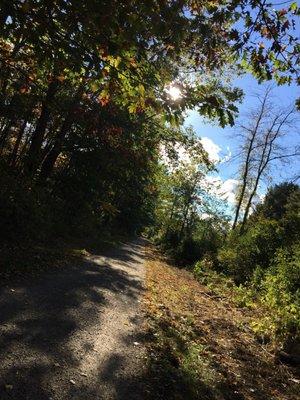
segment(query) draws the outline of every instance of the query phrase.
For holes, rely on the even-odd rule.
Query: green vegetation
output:
[[[241,308],[239,303],[231,301],[237,289],[229,278],[212,271],[202,272],[199,277],[206,285],[195,280],[192,273],[175,267],[158,258],[157,254],[153,254],[149,259],[147,267],[147,286],[148,290],[146,299],[147,331],[148,360],[150,373],[149,380],[149,398],[174,399],[228,399],[241,398],[249,400],[254,399],[296,399],[299,392],[299,380],[293,378],[292,370],[282,363],[275,365],[271,347],[256,339],[249,327],[249,321],[260,317],[262,309]],[[155,387],[155,395],[151,396]]]
[[[77,1],[3,0],[0,12],[0,156],[0,238],[4,256],[0,272],[9,273],[22,268],[13,254],[34,253],[36,248],[72,242],[83,243],[100,239],[111,240],[117,235],[131,235],[145,232],[182,266],[191,266],[198,261],[195,268],[198,276],[207,268],[232,278],[246,293],[250,291],[270,312],[270,323],[267,329],[276,337],[299,337],[299,186],[287,183],[271,189],[263,203],[250,215],[257,189],[272,160],[287,156],[274,153],[286,116],[280,118],[260,136],[255,128],[250,142],[246,137],[246,161],[255,159],[254,167],[242,166],[243,178],[234,228],[230,229],[230,216],[226,216],[223,201],[217,198],[215,184],[208,179],[216,169],[193,131],[182,127],[186,110],[193,109],[222,126],[233,125],[243,93],[232,84],[234,73],[250,72],[261,82],[273,79],[279,84],[299,82],[299,43],[293,34],[300,11],[295,2],[284,8],[259,0],[229,1]],[[188,157],[184,162],[178,155],[182,152]],[[241,222],[240,213],[246,203],[246,208]],[[178,97],[172,97],[172,88],[177,90]],[[197,353],[191,352],[190,363]],[[37,263],[29,263],[34,270]]]
[[[234,301],[243,306],[260,307],[265,311],[265,315],[260,317],[258,321],[254,321],[253,326],[256,332],[264,336],[264,340],[285,340],[292,338],[299,341],[300,329],[300,264],[299,249],[300,216],[299,211],[300,187],[290,183],[284,183],[270,189],[264,201],[250,217],[243,234],[239,234],[236,230],[229,234],[224,245],[218,249],[214,262],[210,264],[204,259],[195,265],[194,270],[197,277],[203,282],[210,285],[219,292],[229,292]]]
[[[270,188],[264,200],[252,214],[241,232],[239,224],[234,230],[230,230],[230,224],[220,211],[220,205],[209,193],[209,189],[201,172],[190,167],[175,170],[167,175],[169,186],[165,183],[163,194],[165,198],[158,203],[157,215],[158,223],[155,230],[154,241],[179,265],[192,267],[197,278],[219,295],[230,297],[235,303],[252,308],[259,307],[265,311],[265,315],[253,324],[253,329],[266,340],[284,341],[289,338],[300,339],[300,260],[299,256],[300,212],[300,186],[290,183],[284,183]],[[195,179],[191,180],[191,171],[193,171]],[[206,217],[201,219],[204,212]]]

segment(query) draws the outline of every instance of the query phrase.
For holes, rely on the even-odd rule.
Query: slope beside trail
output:
[[[147,248],[148,254],[146,265],[146,275],[145,310],[148,334],[147,333],[148,363],[151,372],[149,388],[155,388],[155,392],[151,391],[153,400],[300,400],[300,369],[295,366],[286,365],[278,360],[272,342],[263,344],[252,330],[252,324],[263,316],[261,309],[250,309],[236,305],[228,294],[216,292],[213,286],[201,284],[190,271],[170,265],[155,249]]]

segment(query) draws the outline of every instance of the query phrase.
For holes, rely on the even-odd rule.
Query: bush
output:
[[[195,263],[202,255],[202,251],[201,242],[192,238],[184,238],[177,248],[175,254],[176,256],[176,260],[181,263],[187,265],[191,265]]]
[[[239,284],[251,280],[254,271],[258,268],[265,270],[269,267],[270,263],[273,258],[277,248],[280,246],[282,239],[282,229],[277,221],[274,220],[260,219],[258,223],[249,227],[247,231],[243,235],[239,236],[234,232],[231,237],[223,248],[221,248],[218,254],[218,261],[223,271],[228,274],[232,275],[236,283]]]
[[[264,314],[252,324],[253,329],[264,339],[270,338],[277,339],[285,343],[300,343],[300,246],[299,241],[300,219],[299,209],[300,203],[300,190],[295,185],[283,184],[271,193],[263,205],[259,207],[247,222],[243,234],[237,229],[231,232],[225,243],[219,250],[217,254],[217,259],[204,257],[194,266],[194,273],[198,280],[220,293],[224,292],[233,299],[235,303],[242,307],[261,308]],[[231,291],[230,281],[232,277],[235,284]]]
[[[193,271],[195,276],[200,282],[204,284],[216,294],[222,296],[230,297],[234,303],[240,307],[254,308],[258,307],[264,311],[263,315],[258,319],[254,319],[251,324],[254,331],[262,340],[271,339],[294,343],[300,340],[300,244],[298,243],[290,248],[282,249],[278,249],[269,268],[265,269],[258,267],[253,273],[252,278],[248,280],[246,284],[237,286],[233,284],[231,278],[215,271],[215,263],[212,258],[206,257],[195,264]]]
[[[270,310],[271,321],[270,328],[272,334],[276,336],[283,337],[290,335],[294,337],[300,337],[300,244],[296,244],[290,249],[279,249],[276,254],[275,258],[270,268],[266,273],[261,283],[261,300],[266,307]]]
[[[195,228],[193,232],[182,236],[174,227],[161,234],[160,236],[152,237],[156,243],[160,245],[162,250],[169,254],[178,265],[191,266],[196,262],[207,256],[213,258],[215,263],[217,264],[216,256],[218,247],[224,238],[222,233],[210,226],[204,226],[199,223]]]
[[[19,243],[23,244],[30,240],[38,240],[46,238],[51,228],[51,216],[48,209],[45,205],[45,199],[46,195],[41,191],[35,190],[23,183],[15,176],[2,169],[0,175],[0,226],[2,227],[0,235],[1,242],[10,242],[14,244]]]

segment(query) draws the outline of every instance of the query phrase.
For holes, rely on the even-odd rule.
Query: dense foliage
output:
[[[170,159],[162,169],[161,174],[161,189],[158,195],[154,225],[155,239],[162,247],[179,265],[191,265],[200,258],[209,254],[215,254],[229,225],[220,202],[214,194],[214,189],[207,179],[208,174],[215,170],[214,166],[203,149],[200,141],[196,141],[198,152],[194,154],[195,145],[189,147],[186,154],[174,166]]]
[[[285,182],[270,188],[264,200],[257,208],[247,222],[245,230],[241,233],[236,229],[230,232],[225,242],[217,251],[215,261],[209,264],[205,259],[196,264],[195,271],[200,280],[209,271],[217,271],[227,277],[232,277],[236,285],[239,285],[238,293],[239,301],[243,298],[241,303],[252,305],[255,299],[267,310],[266,315],[254,324],[257,331],[268,337],[283,338],[291,337],[299,339],[300,333],[300,272],[299,253],[300,245],[299,241],[300,225],[300,187],[290,182]]]
[[[55,206],[76,214],[70,225],[81,224],[88,214],[99,212],[100,220],[112,220],[113,216],[131,229],[143,224],[144,217],[138,212],[133,216],[130,210],[142,210],[146,214],[152,211],[145,209],[153,193],[151,172],[162,134],[163,121],[178,122],[184,110],[193,107],[206,116],[217,119],[221,125],[232,124],[237,109],[235,103],[241,96],[241,91],[222,80],[222,73],[234,62],[239,62],[239,68],[250,69],[260,80],[269,79],[272,75],[279,81],[291,81],[298,67],[297,49],[299,45],[293,35],[293,20],[299,13],[299,8],[294,3],[287,9],[273,9],[271,5],[260,1],[225,2],[165,1],[98,1],[78,2],[59,0],[48,2],[37,0],[3,0],[1,7],[0,49],[1,59],[1,74],[0,147],[4,169],[24,190],[24,199],[33,197],[38,184],[47,198],[53,199]],[[172,84],[179,86],[182,94],[180,101],[174,102],[166,90]],[[35,200],[27,202],[39,204],[44,194],[38,194]],[[175,141],[176,135],[169,132],[169,138]],[[258,39],[257,33],[264,41],[264,47]],[[15,221],[20,221],[16,213]]]
[[[78,236],[83,238],[110,232],[140,233],[144,227],[178,262],[190,264],[204,257],[219,269],[231,274],[238,283],[249,282],[258,271],[262,271],[259,283],[264,288],[265,298],[274,300],[278,294],[277,279],[283,282],[286,304],[297,304],[299,292],[296,286],[299,224],[298,187],[279,205],[268,195],[263,206],[249,219],[243,236],[237,231],[229,235],[223,247],[229,228],[224,211],[205,178],[214,168],[207,155],[192,133],[179,127],[186,109],[197,109],[202,116],[215,120],[222,126],[234,123],[242,93],[229,82],[232,71],[251,72],[260,82],[273,78],[280,84],[295,82],[299,85],[299,44],[294,36],[296,18],[300,12],[296,2],[285,8],[260,0],[226,1],[192,1],[186,0],[130,1],[2,0],[0,12],[0,185],[0,211],[1,241],[7,245]],[[186,163],[175,162],[178,146],[185,149],[193,161]],[[170,90],[174,86],[181,92],[178,100],[171,97]],[[163,151],[170,161],[161,163]],[[285,258],[293,273],[288,275]]]

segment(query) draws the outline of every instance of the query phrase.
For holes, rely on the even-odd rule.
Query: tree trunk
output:
[[[171,210],[169,218],[166,229],[165,234],[165,235],[167,238],[170,232],[170,227],[173,217],[175,209],[175,206],[177,202],[177,197],[175,197],[173,201]]]
[[[52,173],[54,168],[55,163],[61,151],[64,140],[71,128],[74,120],[74,112],[77,106],[80,101],[84,87],[82,84],[78,89],[69,110],[61,129],[54,142],[54,145],[45,158],[42,164],[41,171],[39,177],[39,183],[43,185]]]
[[[19,155],[17,157],[16,161],[16,165],[18,164],[19,160],[23,160],[26,154],[28,146],[29,146],[30,140],[30,132],[26,132],[25,139],[20,151]],[[22,168],[22,165],[21,166]]]
[[[190,189],[187,200],[184,207],[182,224],[181,225],[179,236],[180,240],[182,239],[184,231],[184,229],[187,223],[188,213],[190,209],[190,207],[192,203],[192,197],[195,192],[197,186],[198,176],[199,175],[196,175],[193,185]]]
[[[15,169],[17,157],[19,150],[20,144],[24,134],[25,129],[27,124],[27,120],[24,120],[24,122],[20,128],[15,144],[10,158],[10,166]]]
[[[270,147],[268,153],[267,159],[265,160],[266,151],[269,143],[268,141],[274,125],[276,121],[276,119],[275,119],[270,130],[268,130],[263,147],[263,148],[257,174],[254,185],[253,189],[249,197],[246,207],[243,218],[240,231],[241,235],[244,231],[244,228],[248,217],[253,198],[255,196],[261,176],[268,163],[268,159],[270,155],[272,146],[272,142],[271,141]]]
[[[63,124],[59,133],[56,138],[53,146],[46,156],[42,164],[41,171],[39,177],[39,183],[43,185],[52,173],[56,161],[61,151],[64,140],[72,125],[73,121],[73,108],[67,116]]]
[[[5,127],[6,129],[7,124],[9,121],[7,118],[3,117],[2,118],[3,120],[0,127],[0,135],[1,135],[3,131],[4,133]]]
[[[240,194],[238,200],[232,229],[235,229],[237,224],[240,213],[241,208],[244,198],[246,190],[249,170],[250,157],[252,153],[255,141],[259,126],[264,114],[268,93],[267,91],[264,97],[259,115],[254,128],[253,132],[251,132],[251,137],[249,145],[247,152],[244,171],[242,179],[242,186]]]
[[[183,237],[184,229],[186,225],[187,219],[189,209],[189,205],[191,204],[189,204],[185,206],[183,219],[182,222],[179,234],[179,239],[181,240]]]
[[[49,85],[45,100],[42,105],[42,109],[41,114],[38,120],[34,133],[33,132],[31,143],[28,152],[27,159],[25,163],[24,170],[29,176],[33,176],[36,172],[41,160],[40,159],[40,154],[43,141],[50,114],[50,110],[49,105],[53,99],[57,89],[58,84],[56,81],[52,81]]]
[[[0,138],[0,150],[1,154],[4,148],[12,126],[12,122],[10,121],[9,121],[4,129]]]
[[[243,233],[244,229],[249,213],[253,198],[255,196],[258,186],[259,182],[264,171],[270,162],[274,143],[278,137],[279,134],[282,127],[288,118],[292,113],[292,111],[288,112],[279,124],[271,140],[269,141],[271,135],[274,128],[279,118],[278,114],[274,119],[271,126],[266,134],[262,152],[261,157],[259,164],[254,186],[247,203],[241,227],[240,233]]]

